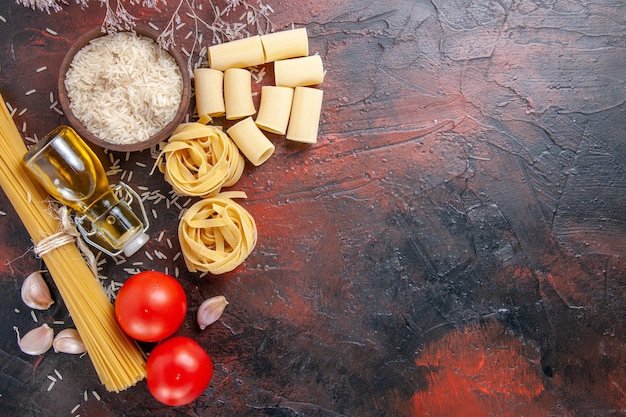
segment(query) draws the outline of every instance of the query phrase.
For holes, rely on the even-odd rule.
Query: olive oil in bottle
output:
[[[114,189],[110,186],[102,164],[96,155],[70,126],[60,126],[49,134],[27,152],[24,157],[25,165],[38,181],[54,198],[72,209],[76,213],[75,220],[87,242],[103,241],[105,247],[94,245],[111,254],[116,254],[122,251],[128,256],[137,251],[149,239],[145,232],[147,220],[141,221],[126,202],[118,198]],[[91,230],[85,232],[85,225],[91,225]]]

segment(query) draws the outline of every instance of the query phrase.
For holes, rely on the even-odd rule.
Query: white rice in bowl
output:
[[[65,84],[72,112],[88,131],[103,141],[114,144],[131,144],[145,141],[160,131],[173,120],[181,103],[183,92],[183,77],[175,59],[158,45],[153,39],[128,32],[120,32],[99,37],[93,40],[76,53],[66,73]]]

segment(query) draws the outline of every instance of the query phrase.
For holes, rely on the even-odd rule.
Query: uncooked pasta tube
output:
[[[261,98],[258,115],[255,121],[258,127],[269,132],[284,135],[286,131],[290,116],[294,89],[287,87],[267,86],[263,86],[261,92]]]
[[[226,114],[226,119],[231,120],[239,119],[254,114],[256,111],[252,97],[251,86],[251,72],[245,69],[236,69],[227,69],[224,74],[224,99]]]
[[[246,158],[256,166],[262,165],[273,153],[276,148],[272,143],[255,124],[250,116],[229,128],[227,132],[232,139]]]
[[[307,87],[297,87],[294,92],[293,104],[288,128],[286,138],[294,141],[306,143],[315,143],[317,139],[323,96],[323,90]]]
[[[274,62],[275,82],[276,86],[292,87],[317,85],[323,82],[325,73],[322,60],[319,55],[314,55],[305,57],[282,60]]]
[[[196,100],[196,105],[198,116],[220,117],[225,114],[225,108],[223,90],[223,83],[224,75],[222,71],[208,68],[199,68],[194,71],[195,94]]]
[[[266,63],[292,58],[308,56],[309,52],[309,47],[308,36],[306,28],[297,28],[299,29],[286,30],[272,33],[260,36],[264,51]]]
[[[256,35],[250,37],[211,46],[208,49],[208,53],[209,67],[215,69],[222,71],[231,68],[244,68],[264,64],[265,62],[265,56],[260,38],[260,36]]]

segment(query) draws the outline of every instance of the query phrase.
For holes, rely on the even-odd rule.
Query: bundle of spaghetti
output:
[[[60,245],[41,255],[85,345],[89,356],[100,379],[107,390],[118,392],[131,386],[145,377],[146,356],[135,341],[128,337],[118,325],[115,316],[114,308],[74,242]],[[49,206],[49,197],[45,190],[28,175],[22,160],[27,149],[0,95],[0,150],[0,185],[23,223],[35,245],[59,231],[59,221],[53,214]]]
[[[182,195],[203,197],[213,195],[220,192],[221,188],[232,186],[241,178],[245,165],[245,161],[238,148],[229,136],[219,128],[197,123],[186,123],[179,125],[170,138],[157,159],[160,170],[164,172],[164,178],[172,187],[175,192]],[[161,157],[165,157],[165,164],[160,164]]]
[[[244,261],[255,247],[257,240],[257,230],[255,221],[248,211],[231,199],[236,198],[246,198],[245,192],[231,191],[218,194],[201,200],[192,205],[184,214],[179,225],[178,233],[181,248],[188,270],[192,272],[200,271],[215,274],[220,274],[234,270]]]

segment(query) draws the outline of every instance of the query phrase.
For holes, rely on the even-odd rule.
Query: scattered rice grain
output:
[[[6,18],[4,16],[0,15],[0,21],[4,22],[5,23],[7,22]]]
[[[27,96],[31,95],[35,93],[36,93],[37,90],[35,89],[30,89],[32,90],[28,90],[25,94]]]
[[[146,251],[144,253],[147,258],[152,261],[153,259],[154,261],[154,259],[150,253]]]
[[[156,219],[158,218],[157,213],[155,209],[150,210],[152,211],[152,214],[155,220]]]
[[[156,31],[160,31],[159,27],[152,22],[148,22],[148,25],[153,29]]]
[[[53,110],[60,115],[63,115],[64,114],[62,110],[56,107],[52,107]]]
[[[57,379],[51,375],[47,375],[47,378],[52,381],[55,382],[57,381]]]
[[[80,404],[78,404],[69,412],[72,414],[73,414],[80,408]],[[85,391],[85,396],[87,393],[87,391]]]
[[[56,369],[54,369],[54,372],[58,379],[60,380],[64,379],[63,378],[60,372]]]
[[[56,382],[54,381],[52,381],[49,385],[47,389],[47,392],[51,391],[54,386]]]
[[[98,401],[100,401],[101,397],[99,395],[96,391],[92,391],[92,394],[94,398]]]
[[[18,115],[19,116],[23,116],[21,115],[25,114],[28,109],[26,108],[25,108],[19,112]]]
[[[64,325],[65,323],[64,321],[60,320],[56,320],[52,322],[52,324],[57,325]]]
[[[59,34],[58,33],[52,29],[50,28],[46,28],[45,30],[50,34],[55,36]]]
[[[146,164],[142,162],[137,161],[136,164],[138,166],[144,168],[146,167]]]
[[[38,321],[38,319],[34,311],[32,309],[31,311],[31,316],[34,322],[37,323]]]
[[[46,70],[47,70],[48,67],[47,66],[43,66],[36,69],[36,71],[37,73],[42,72]]]

